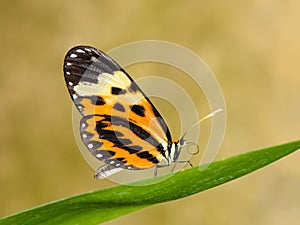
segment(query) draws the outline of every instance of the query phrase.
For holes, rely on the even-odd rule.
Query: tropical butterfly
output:
[[[92,155],[105,164],[96,170],[94,178],[103,179],[124,169],[129,170],[136,170],[147,169],[155,166],[155,174],[158,167],[168,166],[172,162],[178,162],[178,158],[182,147],[186,143],[184,138],[177,140],[173,140],[165,121],[146,95],[124,69],[123,69],[111,58],[101,51],[89,46],[78,46],[73,48],[66,54],[64,62],[64,76],[71,97],[76,107],[82,116],[80,123],[80,133],[82,141]],[[166,161],[164,165],[157,165],[162,161]]]

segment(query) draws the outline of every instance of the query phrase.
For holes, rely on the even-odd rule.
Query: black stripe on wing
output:
[[[135,167],[134,162],[127,161],[126,155],[135,155],[139,158],[149,160],[151,166],[159,163],[158,158],[150,153],[149,150],[155,150],[159,154],[165,156],[165,151],[162,145],[153,137],[149,133],[139,126],[120,117],[100,114],[102,115],[88,115],[83,117],[81,121],[81,134],[82,140],[92,154],[100,160],[110,165],[112,160],[115,164],[119,160],[118,167],[128,169],[128,164],[125,166],[127,162],[135,169],[142,169],[139,167]],[[113,157],[117,150],[119,155],[122,154],[118,149],[123,150],[127,152],[124,157],[118,158]],[[149,149],[144,148],[136,143],[141,143],[141,141],[148,144]],[[123,131],[117,127],[124,127]],[[113,146],[108,148],[107,146]]]
[[[102,126],[102,123],[105,122],[110,122],[115,126],[120,126],[124,127],[128,129],[132,132],[139,138],[147,142],[152,145],[152,146],[161,150],[164,151],[163,148],[159,142],[148,132],[142,128],[138,125],[123,118],[115,116],[107,115],[103,115],[104,118],[103,121],[99,121],[97,124],[97,126]],[[99,133],[99,134],[101,138],[101,133]]]

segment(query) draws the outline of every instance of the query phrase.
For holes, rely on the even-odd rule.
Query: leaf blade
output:
[[[178,172],[173,176],[161,182],[144,186],[129,186],[123,185],[96,191],[67,198],[36,207],[2,219],[0,220],[0,224],[4,225],[21,224],[29,225],[38,224],[46,225],[51,224],[58,224],[67,225],[74,224],[95,225],[143,208],[159,203],[179,199],[208,189],[230,181],[250,173],[271,163],[295,151],[300,148],[300,141],[296,141],[281,145],[270,147],[236,156],[212,163],[209,167],[202,171],[197,167]],[[157,177],[149,180],[154,181],[161,178]]]

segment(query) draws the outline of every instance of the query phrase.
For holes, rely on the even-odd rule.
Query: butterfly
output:
[[[113,59],[103,52],[95,48],[88,46],[77,46],[68,51],[64,60],[64,77],[71,98],[82,117],[80,123],[80,134],[82,141],[92,155],[105,164],[97,169],[94,175],[96,179],[103,179],[122,170],[138,170],[147,169],[155,166],[155,175],[157,172],[157,168],[170,165],[171,162],[179,162],[178,158],[182,147],[186,144],[185,139],[173,140],[166,123],[156,108],[147,96],[125,70],[118,65]],[[166,163],[161,165],[162,160]]]

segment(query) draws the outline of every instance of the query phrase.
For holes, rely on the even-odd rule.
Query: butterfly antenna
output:
[[[224,110],[221,108],[219,109],[218,109],[205,116],[201,119],[198,121],[187,130],[183,135],[180,140],[184,140],[184,138],[191,130],[192,129],[199,124],[207,119],[208,119],[215,116],[218,113]]]

